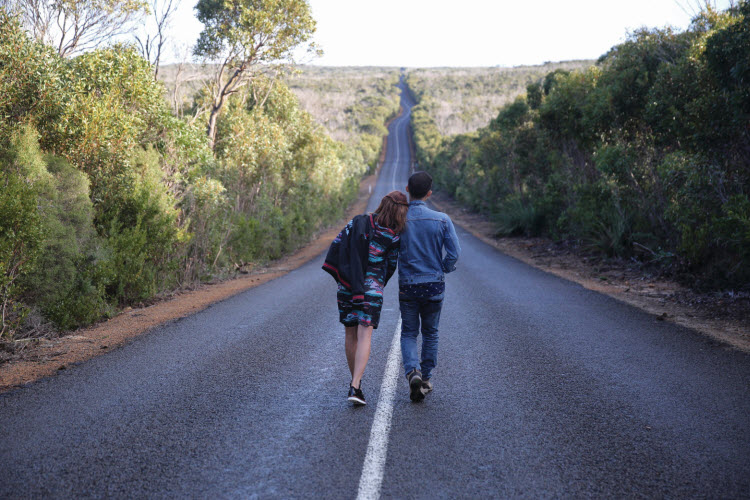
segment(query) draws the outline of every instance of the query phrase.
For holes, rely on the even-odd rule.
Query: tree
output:
[[[128,31],[133,20],[148,10],[145,0],[0,0],[5,10],[19,14],[25,27],[35,39],[56,48],[60,56],[66,56],[99,46]]]
[[[154,67],[154,79],[157,80],[159,71],[161,57],[164,46],[169,37],[167,35],[174,14],[181,4],[181,0],[150,0],[150,8],[153,19],[153,25],[146,28],[143,34],[135,36],[140,48],[143,57],[151,62]]]
[[[261,71],[266,70],[273,74],[264,93],[267,96],[280,70],[287,64],[294,64],[295,51],[301,46],[307,45],[307,52],[317,52],[313,42],[308,43],[315,30],[315,22],[311,15],[310,8],[306,0],[199,0],[196,6],[197,17],[205,26],[194,50],[195,55],[218,63],[218,68],[211,84],[211,100],[207,133],[212,149],[216,139],[216,120],[227,98],[249,82]],[[259,88],[253,87],[255,101],[263,102],[263,98],[257,99]]]
[[[174,115],[179,117],[183,117],[183,109],[187,100],[192,99],[192,88],[183,89],[183,85],[187,83],[204,80],[203,74],[193,64],[189,62],[192,51],[192,47],[186,44],[182,44],[173,51],[179,59],[173,70],[167,73],[171,76],[163,76],[163,81],[171,93],[170,99]]]

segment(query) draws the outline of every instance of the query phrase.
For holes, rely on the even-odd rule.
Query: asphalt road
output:
[[[384,498],[576,498],[585,497],[750,498],[750,356],[505,256],[459,229],[463,252],[456,272],[450,275],[441,323],[439,363],[433,378],[435,389],[423,403],[412,404],[399,366],[392,406],[380,390],[387,385],[386,363],[398,324],[397,284],[387,287],[381,326],[374,334],[372,356],[362,383],[369,405],[354,409],[346,401],[349,376],[343,351],[343,327],[337,323],[334,280],[320,269],[322,256],[281,278],[245,292],[184,319],[161,326],[128,345],[22,389],[0,395],[0,497],[251,498],[356,498],[376,416],[387,415],[390,431],[379,435],[384,459],[374,490]],[[388,153],[369,209],[389,190],[405,187],[409,166],[406,128],[412,103],[404,96],[405,115],[391,123]]]

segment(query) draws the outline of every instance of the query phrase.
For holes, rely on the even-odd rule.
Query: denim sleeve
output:
[[[450,218],[446,217],[446,221],[444,236],[444,247],[446,251],[446,254],[442,262],[442,266],[443,272],[448,273],[453,271],[457,268],[455,265],[459,257],[461,250],[460,246],[454,226]]]
[[[388,252],[386,258],[386,273],[384,287],[395,272],[398,263],[398,259],[400,247],[400,239],[393,244],[389,247]]]

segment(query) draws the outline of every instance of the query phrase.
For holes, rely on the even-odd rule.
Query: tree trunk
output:
[[[217,105],[213,105],[211,109],[207,130],[207,133],[209,141],[209,147],[213,150],[215,146],[216,132],[216,124],[219,112],[221,108],[221,104]]]

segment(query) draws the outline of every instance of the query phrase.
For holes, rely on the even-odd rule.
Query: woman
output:
[[[375,213],[357,216],[340,232],[331,245],[323,269],[330,273],[338,283],[337,298],[340,322],[345,325],[345,351],[352,378],[347,399],[356,404],[365,405],[366,401],[361,388],[361,381],[370,353],[372,331],[378,327],[383,300],[383,289],[395,271],[398,261],[399,235],[405,226],[408,203],[406,195],[398,191],[392,191],[383,198]]]

